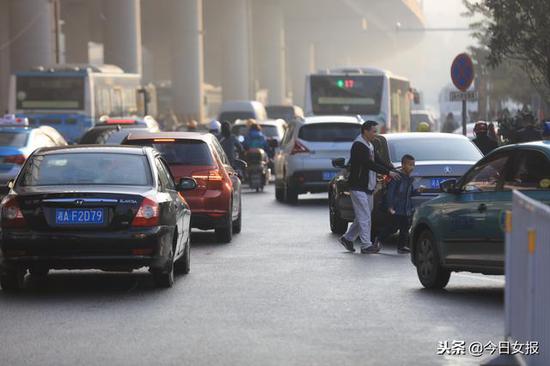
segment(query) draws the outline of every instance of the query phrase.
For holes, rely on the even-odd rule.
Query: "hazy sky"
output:
[[[438,102],[438,95],[442,87],[451,82],[450,77],[450,66],[452,61],[457,54],[466,51],[468,47],[475,43],[468,32],[426,32],[423,39],[419,44],[404,52],[396,59],[389,61],[387,68],[410,79],[413,86],[423,91],[426,105],[438,113],[439,109]],[[471,20],[460,16],[465,10],[461,0],[424,0],[424,10],[428,28],[453,27],[467,27]]]

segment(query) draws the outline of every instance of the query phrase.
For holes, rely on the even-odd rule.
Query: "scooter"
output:
[[[268,158],[266,152],[262,149],[256,148],[252,148],[246,151],[246,159],[247,167],[246,171],[247,181],[251,189],[255,189],[256,192],[263,191],[265,185],[269,182],[270,176],[268,165]]]

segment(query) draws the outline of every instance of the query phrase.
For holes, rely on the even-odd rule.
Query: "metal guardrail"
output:
[[[506,260],[505,268],[506,276],[505,299],[506,337],[508,341],[528,345],[533,342],[537,349],[525,349],[515,354],[517,361],[521,364],[537,366],[550,366],[550,207],[528,197],[520,192],[515,191],[513,195],[512,213],[508,212],[506,218]]]

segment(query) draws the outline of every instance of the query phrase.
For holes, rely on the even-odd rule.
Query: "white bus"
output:
[[[307,115],[359,115],[365,120],[374,120],[380,123],[380,132],[401,132],[410,131],[411,107],[412,96],[409,79],[397,76],[386,70],[368,67],[370,68],[338,68],[326,70],[306,76],[306,94],[305,107]]]

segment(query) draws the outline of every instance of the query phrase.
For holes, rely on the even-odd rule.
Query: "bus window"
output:
[[[119,88],[114,88],[112,92],[112,109],[110,115],[111,116],[124,116],[123,99],[122,94],[122,90]]]
[[[399,131],[401,132],[410,130],[410,101],[409,92],[410,86],[408,81],[392,78],[390,80],[391,110],[391,114],[392,123],[391,130],[395,132]]]
[[[36,109],[45,110],[57,109],[62,110],[84,110],[84,78],[77,76],[18,76],[16,84],[16,106],[17,110],[32,110]]]

